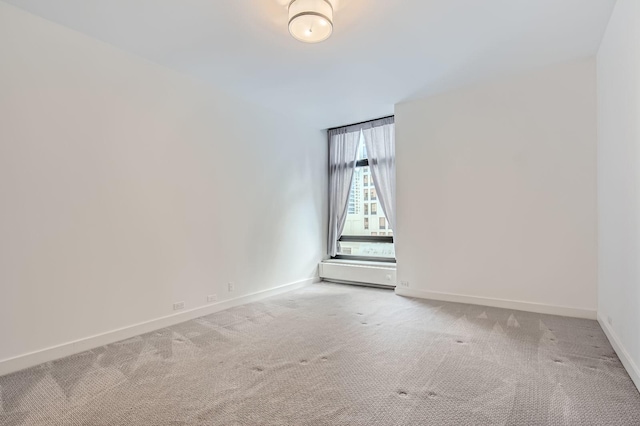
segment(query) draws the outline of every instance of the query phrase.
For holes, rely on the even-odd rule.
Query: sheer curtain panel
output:
[[[394,118],[390,117],[376,121],[362,129],[365,144],[368,155],[371,173],[380,203],[389,222],[392,230],[396,231],[396,198],[395,194],[396,182],[395,155],[395,129]]]
[[[329,147],[330,151],[329,160],[329,221],[328,254],[333,257],[338,253],[338,239],[343,231],[347,216],[348,208],[348,201],[355,168],[355,162],[360,139],[360,130],[350,132],[345,128],[329,130]]]

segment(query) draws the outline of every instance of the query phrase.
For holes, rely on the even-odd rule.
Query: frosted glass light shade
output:
[[[292,36],[298,40],[309,43],[315,43],[323,41],[331,36],[333,29],[333,8],[329,0],[292,0],[289,6],[289,30]]]

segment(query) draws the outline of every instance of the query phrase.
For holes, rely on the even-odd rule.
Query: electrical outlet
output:
[[[613,324],[613,320],[611,316],[607,316],[607,322],[610,323],[608,324],[612,326]]]
[[[228,285],[228,292],[233,292],[235,290],[235,286],[233,282],[229,282]]]
[[[181,302],[177,302],[173,304],[173,310],[181,310],[185,308],[185,302],[183,301]]]
[[[211,295],[208,295],[207,297],[207,301],[208,303],[212,303],[217,301],[217,295],[215,294]]]
[[[403,287],[410,287],[410,285],[408,281],[401,281],[400,284]]]

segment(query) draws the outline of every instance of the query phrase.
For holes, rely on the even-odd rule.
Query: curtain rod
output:
[[[380,120],[382,120],[396,117],[393,115],[389,115],[391,116],[387,116],[374,119],[356,123],[346,125],[342,126],[332,127],[334,128],[328,128],[327,131],[329,131],[347,127],[362,125]]]

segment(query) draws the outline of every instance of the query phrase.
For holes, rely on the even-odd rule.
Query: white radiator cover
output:
[[[374,264],[359,263],[355,262],[329,261],[320,262],[319,269],[321,279],[350,282],[390,286],[396,286],[396,271],[395,264],[387,266],[378,263]]]

